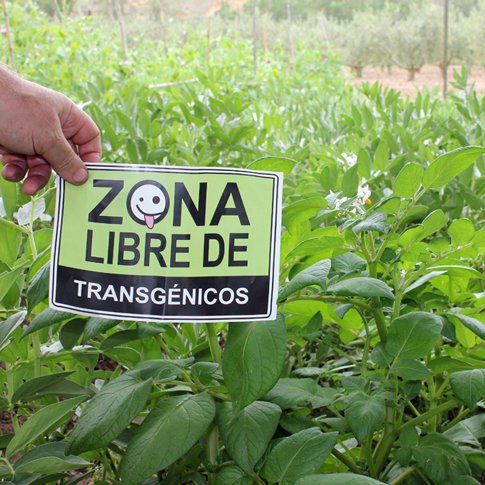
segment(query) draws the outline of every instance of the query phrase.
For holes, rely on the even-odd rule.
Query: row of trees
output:
[[[417,72],[424,64],[438,65],[444,69],[447,64],[476,65],[485,65],[485,45],[482,41],[483,27],[485,23],[485,0],[369,0],[365,2],[358,0],[248,0],[243,9],[236,12],[227,5],[213,17],[205,18],[180,19],[175,16],[174,10],[177,6],[167,0],[150,0],[144,13],[147,22],[133,21],[129,17],[124,20],[119,18],[123,13],[123,7],[131,5],[129,0],[110,0],[99,5],[98,12],[103,12],[110,18],[121,22],[125,45],[147,35],[159,36],[163,42],[165,53],[173,45],[182,42],[194,30],[206,30],[209,43],[214,39],[225,36],[240,36],[253,39],[256,50],[260,52],[283,47],[291,54],[302,45],[321,49],[323,56],[330,51],[338,50],[345,64],[350,66],[359,77],[367,66],[376,66],[389,69],[396,65],[407,70],[411,81]],[[65,8],[82,4],[81,0],[36,0],[41,6],[56,5]],[[445,35],[444,20],[444,6],[446,1],[449,5],[448,52],[444,54],[443,41]]]

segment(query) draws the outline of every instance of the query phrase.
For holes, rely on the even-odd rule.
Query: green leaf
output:
[[[444,213],[441,209],[437,209],[429,214],[423,221],[421,225],[422,229],[418,239],[421,240],[435,233],[445,226],[448,220]]]
[[[385,401],[382,395],[376,395],[370,396],[362,392],[357,392],[350,397],[345,410],[345,416],[356,438],[360,442],[383,425],[385,418]]]
[[[22,235],[18,226],[14,226],[1,222],[5,219],[0,218],[0,241],[3,241],[0,245],[0,262],[3,262],[12,267],[16,261],[19,250],[21,246],[21,241]]]
[[[218,473],[216,479],[215,485],[253,485],[253,480],[245,474],[243,470],[238,467],[234,465],[230,465],[222,468]]]
[[[169,466],[183,455],[200,439],[211,423],[215,414],[215,405],[213,399],[205,393],[194,395],[181,395],[160,400],[147,417],[130,442],[120,464],[120,477],[123,485],[137,485],[154,473]]]
[[[341,255],[332,258],[331,263],[332,270],[338,273],[346,275],[362,271],[366,266],[366,261],[358,256],[351,252],[348,252]]]
[[[23,270],[22,268],[18,268],[11,271],[7,271],[0,274],[0,303],[4,299],[7,294],[14,284],[16,284]]]
[[[66,455],[66,442],[54,442],[38,446],[29,451],[16,461],[13,466],[16,474],[45,474],[60,473],[85,467],[90,465],[91,463],[79,457],[71,455]]]
[[[13,215],[17,206],[18,195],[17,190],[17,184],[7,181],[2,177],[0,177],[0,195],[3,201],[4,208],[7,215],[9,219],[13,219]]]
[[[464,315],[456,313],[447,313],[446,316],[454,318],[457,320],[472,332],[483,340],[485,340],[485,325],[480,321],[471,317]]]
[[[329,293],[334,293],[338,295],[349,296],[378,297],[382,297],[392,299],[394,299],[392,288],[382,281],[374,278],[364,277],[357,277],[353,278],[350,278],[328,286],[327,291]]]
[[[294,484],[301,476],[312,472],[322,464],[330,454],[337,441],[337,437],[338,433],[323,433],[317,428],[313,427],[294,434],[282,440],[276,444],[269,454],[262,470],[262,476],[271,483],[278,483],[282,485],[287,485]]]
[[[10,336],[25,320],[27,313],[26,311],[22,311],[10,316],[4,321],[0,323],[0,348],[3,348],[4,344]]]
[[[367,476],[350,473],[332,473],[328,474],[312,475],[300,479],[296,483],[296,485],[384,485],[384,482],[378,481]]]
[[[433,271],[421,277],[405,289],[404,294],[405,294],[419,287],[431,279],[446,273],[446,269],[441,271]]]
[[[86,405],[81,416],[69,437],[68,453],[78,454],[106,446],[120,434],[143,409],[151,391],[151,379],[143,382],[128,373],[126,373],[105,385]]]
[[[397,177],[392,188],[395,195],[406,199],[412,198],[419,188],[420,187],[423,174],[423,167],[414,163],[408,163],[402,168]]]
[[[116,326],[119,322],[118,320],[114,320],[98,317],[92,317],[87,320],[85,327],[83,335],[82,342],[86,342],[92,338],[99,335]]]
[[[110,335],[101,343],[100,348],[102,350],[107,350],[118,346],[122,346],[127,343],[145,338],[162,333],[165,329],[162,327],[155,328],[151,328],[147,326],[139,326],[136,329],[124,330],[114,333]]]
[[[432,375],[432,371],[426,367],[423,363],[415,359],[405,359],[398,359],[395,363],[391,368],[392,373],[404,379],[409,380],[423,380],[427,378]]]
[[[268,392],[276,383],[283,367],[286,353],[286,343],[287,339],[285,322],[283,317],[280,313],[276,320],[268,322],[236,323],[230,323],[227,339],[222,358],[222,367],[225,383],[236,407],[240,409],[253,402]]]
[[[12,395],[11,402],[16,403],[21,401],[26,402],[48,395],[55,395],[67,397],[82,396],[88,396],[92,394],[91,390],[66,379],[73,372],[63,372],[34,378],[23,383]]]
[[[485,438],[485,414],[481,413],[466,419],[454,425],[454,426],[443,433],[447,437],[453,441],[458,443],[471,444],[469,445],[480,447],[480,440]]]
[[[386,228],[387,214],[382,211],[376,211],[371,214],[362,221],[357,224],[352,228],[354,232],[359,233],[359,232],[376,231],[380,233],[385,232]]]
[[[466,458],[461,449],[449,439],[441,434],[436,433],[432,433],[422,438],[421,438],[417,447],[413,449],[413,454],[419,466],[430,479],[435,483],[447,483],[447,480],[457,476],[470,474],[470,469]]]
[[[48,262],[35,274],[27,290],[27,308],[30,313],[35,307],[38,304],[44,300],[47,299],[49,290],[49,280],[50,262]]]
[[[422,183],[425,189],[435,188],[439,188],[451,182],[455,177],[466,169],[485,153],[485,148],[470,146],[451,151],[439,157],[429,165],[429,167],[425,170]]]
[[[422,312],[419,311],[406,314],[393,320],[389,328],[388,339],[385,346],[386,351],[396,359],[418,359],[425,356],[432,350],[440,335],[443,324],[441,318],[430,313]]]
[[[448,228],[448,233],[450,236],[452,245],[456,247],[464,245],[471,241],[475,233],[475,229],[473,224],[470,220],[466,219],[459,219],[452,222]]]
[[[348,197],[353,197],[357,194],[359,182],[358,169],[357,163],[345,172],[343,177],[341,187],[343,196]]]
[[[78,342],[83,332],[86,321],[84,318],[74,318],[62,326],[59,333],[59,339],[64,349],[72,349]]]
[[[232,403],[224,403],[219,406],[217,416],[217,420],[222,438],[224,444],[229,455],[246,473],[251,474],[256,464],[263,455],[277,427],[281,413],[281,409],[277,405],[267,402],[255,401],[237,413],[232,410]]]
[[[10,457],[27,446],[45,433],[57,427],[59,423],[71,415],[74,409],[80,404],[87,399],[87,396],[73,398],[55,403],[44,407],[31,416],[14,436],[7,447],[6,453],[7,457]]]
[[[376,151],[374,155],[373,169],[377,171],[377,170],[386,171],[390,155],[387,143],[383,140],[381,140],[378,145]]]
[[[328,405],[332,403],[337,392],[334,388],[323,388],[318,386],[314,379],[306,378],[299,379],[297,378],[281,378],[273,388],[268,393],[264,398],[276,404],[281,408],[286,409],[305,405],[309,402],[312,407],[320,407]]]
[[[318,262],[300,272],[280,290],[279,298],[280,302],[286,299],[294,293],[308,286],[317,285],[324,289],[326,283],[326,279],[330,270],[331,264],[330,260],[326,259]]]
[[[41,329],[55,324],[66,320],[74,318],[73,314],[69,312],[62,312],[48,308],[35,317],[24,331],[22,338]]]
[[[289,176],[292,171],[298,163],[297,161],[289,158],[269,156],[267,156],[258,159],[249,164],[247,168],[253,170],[259,170],[277,172],[282,172],[285,177]]]
[[[452,374],[450,380],[453,391],[458,398],[464,402],[469,408],[474,409],[479,400],[485,397],[485,369],[474,369],[470,370],[460,371]]]

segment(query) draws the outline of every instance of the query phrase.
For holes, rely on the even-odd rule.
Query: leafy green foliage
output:
[[[19,73],[65,92],[83,105],[101,128],[106,162],[239,167],[283,171],[285,179],[278,318],[274,322],[214,324],[161,324],[81,317],[47,308],[47,279],[53,212],[53,185],[49,185],[32,203],[15,185],[0,181],[0,360],[0,404],[6,426],[0,442],[6,457],[0,465],[0,479],[14,483],[73,483],[83,477],[92,482],[236,484],[267,483],[475,483],[481,479],[485,433],[483,413],[484,382],[483,255],[485,240],[482,224],[484,181],[483,98],[467,85],[466,71],[455,73],[456,93],[443,100],[423,91],[411,100],[375,84],[354,88],[343,83],[339,62],[331,55],[323,62],[320,47],[298,46],[290,60],[284,51],[267,52],[257,72],[251,71],[252,45],[244,39],[212,38],[210,56],[200,55],[208,40],[193,31],[164,53],[161,44],[146,39],[134,46],[129,62],[123,62],[115,36],[97,29],[91,20],[64,20],[62,25],[50,22],[32,7],[9,1]],[[414,7],[407,1],[398,8],[403,15]],[[378,11],[359,18],[378,20]],[[158,81],[176,83],[160,87]]]

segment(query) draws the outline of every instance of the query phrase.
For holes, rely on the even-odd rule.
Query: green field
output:
[[[335,485],[342,484],[467,485],[483,483],[485,466],[485,327],[483,278],[485,167],[485,101],[467,81],[467,69],[455,72],[451,92],[444,99],[435,92],[421,91],[412,100],[379,85],[349,86],[339,53],[312,43],[295,43],[293,53],[281,46],[254,52],[251,40],[238,35],[212,36],[196,30],[183,33],[167,46],[147,36],[131,43],[126,60],[116,31],[100,28],[92,18],[53,20],[25,2],[8,2],[17,71],[24,77],[61,91],[82,105],[101,129],[105,163],[247,168],[284,172],[278,315],[274,322],[208,323],[134,322],[81,316],[48,309],[48,292],[55,195],[54,179],[39,195],[29,199],[16,184],[0,181],[0,378],[1,436],[0,478],[4,484],[230,484]],[[0,61],[9,62],[6,40],[0,36]]]

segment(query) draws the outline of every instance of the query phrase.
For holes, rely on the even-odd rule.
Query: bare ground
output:
[[[420,88],[436,89],[441,92],[443,82],[440,69],[436,66],[427,65],[422,68],[416,73],[414,81],[408,81],[408,72],[402,68],[393,67],[390,73],[386,69],[382,69],[369,67],[364,69],[362,77],[357,79],[353,74],[350,81],[354,86],[364,82],[373,83],[377,81],[383,85],[391,87],[398,90],[405,96],[414,96]],[[475,83],[475,88],[479,94],[485,94],[485,70],[483,67],[475,66],[469,71],[469,83]],[[461,70],[459,66],[450,66],[448,73],[449,81],[453,81],[453,69]],[[449,85],[449,89],[453,91],[453,87]]]

